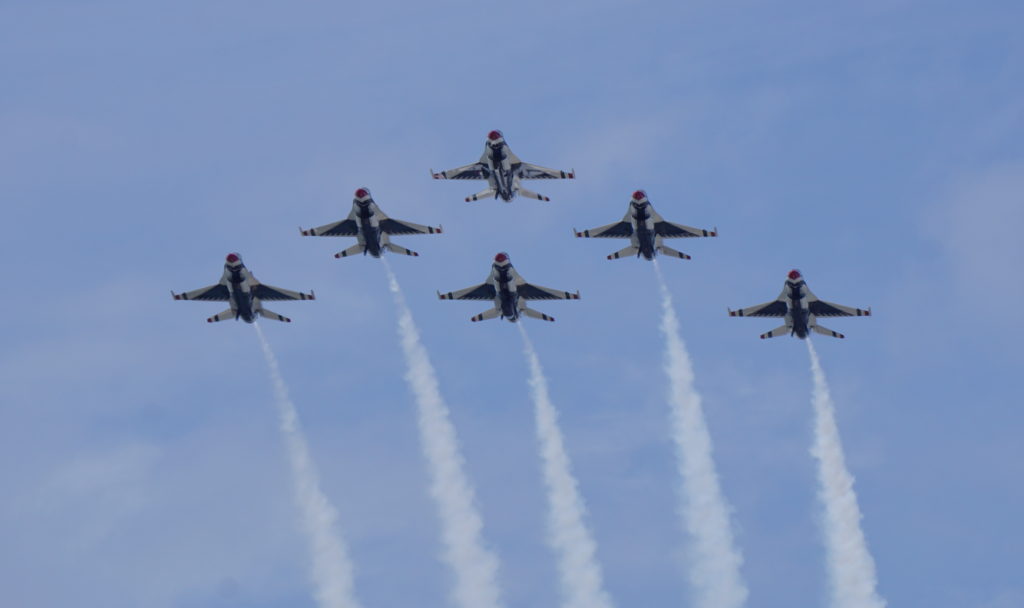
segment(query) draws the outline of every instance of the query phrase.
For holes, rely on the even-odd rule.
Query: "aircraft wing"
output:
[[[555,300],[580,299],[579,292],[573,293],[535,285],[524,282],[517,285],[517,292],[522,299],[529,300]]]
[[[316,295],[311,292],[308,294],[284,289],[263,284],[257,284],[252,287],[252,294],[254,298],[266,301],[308,300],[314,300]]]
[[[479,162],[467,165],[446,171],[431,173],[434,179],[472,180],[479,180],[488,179],[489,175],[489,170],[486,164]]]
[[[680,224],[664,221],[656,221],[654,225],[655,233],[659,236],[668,238],[683,237],[712,237],[717,236],[717,232],[687,226]]]
[[[175,300],[189,300],[212,301],[229,301],[230,295],[228,288],[222,283],[218,283],[213,285],[190,291],[179,294],[172,293]]]
[[[567,172],[543,167],[525,162],[520,165],[519,170],[520,176],[524,179],[574,179],[575,175],[573,171]]]
[[[833,317],[856,316],[871,316],[870,309],[866,310],[837,304],[815,299],[808,302],[808,307],[809,313],[818,317]]]
[[[730,310],[728,315],[739,317],[784,317],[788,311],[788,306],[785,301],[778,299],[773,301],[737,310]]]
[[[301,230],[303,236],[357,236],[359,231],[358,223],[351,217],[341,221],[328,224],[307,230]]]
[[[495,299],[496,295],[495,287],[490,283],[484,283],[452,292],[443,293],[438,292],[439,298],[443,300],[483,300],[490,301]]]
[[[633,227],[631,221],[622,221],[580,232],[576,232],[576,237],[589,238],[628,238],[632,236],[633,232]]]
[[[386,218],[380,221],[379,225],[381,230],[387,234],[396,235],[423,234],[431,234],[443,232],[441,228],[428,226]]]

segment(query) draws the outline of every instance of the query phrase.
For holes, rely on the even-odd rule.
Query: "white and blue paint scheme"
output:
[[[362,187],[355,191],[351,212],[345,220],[305,230],[300,228],[300,233],[304,236],[337,236],[356,237],[358,243],[336,254],[335,259],[361,253],[379,258],[384,250],[411,256],[418,256],[418,253],[394,244],[390,242],[390,235],[434,234],[442,232],[442,228],[422,225],[392,219],[382,212],[374,200],[368,188]]]
[[[258,316],[283,322],[291,322],[291,319],[266,309],[262,306],[262,301],[311,300],[315,299],[315,294],[292,291],[260,283],[244,265],[240,255],[236,253],[229,253],[226,258],[223,275],[219,283],[179,294],[171,292],[174,300],[225,301],[230,303],[230,308],[206,320],[211,323],[230,319],[241,320],[252,324]]]
[[[512,266],[508,254],[503,252],[495,256],[491,271],[484,283],[452,292],[438,293],[438,297],[443,300],[490,300],[494,302],[493,308],[471,318],[472,323],[500,317],[511,322],[517,321],[521,315],[546,321],[555,321],[553,317],[529,308],[526,302],[530,300],[567,300],[580,298],[579,292],[572,293],[534,285],[526,282]]]
[[[584,231],[573,231],[578,238],[630,238],[630,245],[606,257],[610,260],[633,255],[650,260],[654,259],[658,252],[682,259],[691,259],[691,256],[664,245],[663,239],[668,238],[699,237],[717,237],[717,229],[708,230],[667,222],[653,208],[644,190],[638,190],[633,193],[627,212],[621,221]]]
[[[545,201],[551,201],[548,197],[523,188],[521,183],[522,179],[575,179],[574,170],[566,171],[551,169],[521,161],[510,149],[501,131],[493,130],[488,134],[483,154],[478,162],[446,171],[437,172],[431,171],[433,179],[471,180],[485,180],[489,183],[486,189],[465,199],[468,202],[490,197],[499,198],[510,203],[517,194],[529,198]]]
[[[785,324],[769,332],[760,335],[761,340],[788,334],[804,339],[808,336],[809,331],[837,338],[844,338],[844,335],[817,324],[817,317],[830,317],[871,316],[870,308],[866,310],[837,304],[819,300],[808,288],[800,272],[795,269],[788,273],[784,287],[777,300],[738,310],[729,310],[729,315],[737,317],[779,317],[785,319]]]

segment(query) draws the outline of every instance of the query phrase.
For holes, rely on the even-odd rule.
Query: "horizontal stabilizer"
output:
[[[682,259],[691,259],[691,256],[664,245],[660,245],[657,250],[666,255]]]
[[[809,328],[816,333],[837,338],[842,339],[846,337],[842,334],[831,330],[819,325],[815,325]]]
[[[607,256],[607,259],[611,260],[638,254],[640,248],[632,246],[628,246],[612,254]]]
[[[550,201],[550,198],[546,196],[537,193],[523,188],[518,189],[518,195],[528,198],[530,198],[542,201]]]
[[[418,256],[420,255],[416,252],[392,243],[385,243],[384,246],[387,250],[398,254],[402,254],[410,256]]]
[[[760,335],[760,339],[765,339],[770,338],[777,337],[790,334],[792,329],[786,325],[778,327],[769,332]]]
[[[365,246],[361,244],[356,244],[340,252],[335,254],[334,258],[342,258],[361,253],[365,254],[366,250]]]
[[[490,197],[497,197],[497,192],[492,188],[488,188],[480,192],[470,196],[465,199],[466,202],[471,202]]]
[[[291,319],[277,313],[262,308],[256,311],[260,316],[267,319],[281,321],[281,322],[290,323]]]
[[[556,320],[552,317],[540,312],[529,308],[523,307],[520,312],[528,317],[545,321],[549,321],[552,322]]]
[[[473,316],[471,319],[472,322],[478,322],[484,320],[493,319],[499,316],[499,310],[496,308],[492,308],[480,314]]]
[[[222,321],[232,319],[236,319],[238,314],[232,309],[230,308],[214,316],[207,319],[207,322],[210,323]]]

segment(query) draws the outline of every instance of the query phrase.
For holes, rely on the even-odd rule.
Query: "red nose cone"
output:
[[[229,263],[235,263],[239,261],[239,257],[236,253],[231,253],[226,257],[226,261]]]
[[[488,138],[489,140],[494,141],[502,137],[502,135],[500,131],[494,130],[488,134]]]
[[[645,198],[646,198],[646,196],[645,192],[641,190],[638,190],[633,193],[633,199],[636,200],[641,200]]]
[[[788,276],[790,280],[796,280],[800,278],[801,276],[800,272],[795,269],[793,270],[789,271]]]
[[[369,194],[368,190],[367,190],[363,188],[359,188],[355,193],[356,198],[362,199],[363,198],[367,197]]]
[[[503,253],[500,253],[495,256],[495,262],[500,263],[504,263],[509,260],[507,254]]]

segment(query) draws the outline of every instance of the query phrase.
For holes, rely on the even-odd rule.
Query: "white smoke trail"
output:
[[[730,509],[722,494],[712,457],[712,444],[701,407],[701,399],[694,386],[694,376],[688,353],[681,337],[679,324],[670,294],[656,260],[655,266],[662,296],[663,317],[661,327],[666,339],[666,355],[665,370],[670,381],[671,427],[683,484],[683,505],[681,511],[684,526],[694,542],[690,567],[690,579],[696,591],[696,605],[701,608],[734,608],[745,604],[748,592],[740,573],[743,558],[735,546],[729,517]]]
[[[440,393],[436,375],[396,278],[385,260],[389,283],[398,311],[399,336],[408,367],[406,378],[414,395],[418,410],[418,424],[431,478],[431,493],[438,507],[441,520],[445,559],[454,571],[456,581],[454,596],[457,604],[463,608],[495,608],[501,605],[499,586],[497,582],[498,558],[482,544],[482,519],[474,503],[474,492],[465,474],[454,427],[450,421],[448,409]]]
[[[309,452],[308,446],[299,424],[297,410],[291,400],[277,361],[260,326],[256,322],[255,326],[270,373],[280,417],[280,427],[286,443],[288,455],[294,478],[295,499],[301,513],[303,526],[310,542],[312,553],[312,578],[316,588],[315,595],[318,605],[324,608],[358,608],[359,604],[354,596],[352,566],[340,535],[335,528],[336,510],[320,490],[318,474]]]
[[[584,523],[585,508],[573,476],[557,419],[557,412],[550,398],[546,379],[535,351],[522,323],[517,323],[524,345],[524,351],[530,370],[529,383],[535,405],[535,420],[549,502],[548,523],[548,541],[558,556],[565,608],[611,608],[613,604],[603,587],[601,569],[596,560],[596,543]]]
[[[817,461],[820,486],[819,497],[824,507],[824,532],[833,608],[883,608],[887,603],[876,593],[877,581],[874,561],[868,549],[865,537],[860,525],[861,515],[853,485],[854,481],[846,466],[827,381],[812,343],[807,339],[813,377],[812,400],[815,412],[814,444],[811,453]]]

